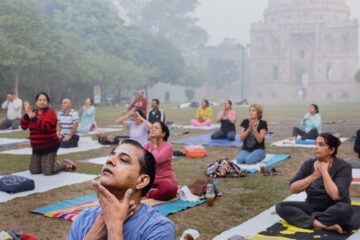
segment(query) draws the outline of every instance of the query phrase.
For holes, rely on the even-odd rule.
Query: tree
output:
[[[228,85],[235,81],[239,79],[239,71],[238,67],[232,60],[222,59],[209,59],[207,67],[207,72],[209,75],[211,79],[210,84],[215,86],[219,88],[225,85]]]
[[[205,83],[210,81],[209,77],[206,72],[205,72],[201,69],[192,65],[185,67],[184,75],[183,76],[180,80],[179,85],[184,86],[185,88],[185,94],[187,98],[189,101],[193,100],[193,99],[195,95],[195,89],[202,86]]]
[[[46,49],[50,48],[55,34],[52,27],[32,1],[12,0],[5,0],[0,2],[0,74],[3,81],[18,95],[19,78],[24,68],[34,64],[38,61],[39,57],[46,55]]]
[[[360,69],[356,72],[355,76],[355,80],[356,82],[360,82]]]
[[[198,48],[206,43],[208,36],[206,31],[197,25],[198,20],[193,14],[199,4],[199,0],[112,0],[114,1],[118,1],[127,15],[127,16],[133,24],[157,36],[160,36],[168,40],[182,50],[183,54],[188,55],[192,55],[197,52]]]

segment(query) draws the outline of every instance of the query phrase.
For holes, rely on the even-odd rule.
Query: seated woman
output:
[[[172,163],[173,149],[172,144],[168,143],[167,140],[170,134],[168,128],[166,124],[162,122],[155,122],[152,126],[150,132],[150,142],[145,145],[144,148],[149,151],[153,154],[156,161],[156,175],[153,187],[149,192],[147,196],[155,199],[164,201],[169,200],[176,196],[178,188],[176,177],[173,168]]]
[[[45,175],[53,175],[61,171],[74,171],[76,168],[75,164],[69,160],[64,160],[63,163],[56,161],[57,151],[60,145],[60,142],[56,132],[57,118],[55,111],[49,108],[50,99],[46,92],[39,92],[35,98],[35,102],[37,109],[33,110],[32,107],[28,101],[24,101],[25,114],[21,122],[22,129],[29,129],[32,152],[29,169],[31,174],[38,174],[42,173]]]
[[[196,115],[196,119],[192,119],[190,123],[194,126],[211,126],[212,122],[212,109],[210,108],[208,100],[204,99],[202,102],[201,106],[197,109]]]
[[[138,142],[143,146],[147,143],[148,137],[148,133],[147,135],[148,129],[152,128],[151,127],[151,123],[146,120],[146,116],[145,115],[139,108],[132,113],[117,120],[116,123],[124,126],[130,129],[130,139],[134,140]],[[126,121],[124,120],[128,119],[132,119],[133,120]]]
[[[327,133],[323,133],[317,136],[314,154],[315,158],[311,158],[304,162],[300,169],[290,183],[290,192],[293,194],[306,191],[307,199],[303,202],[296,202],[289,201],[281,202],[276,205],[276,211],[280,217],[284,218],[289,223],[301,228],[310,228],[314,227],[323,229],[336,231],[342,234],[344,225],[349,224],[352,218],[353,211],[349,194],[349,190],[352,179],[352,170],[350,165],[343,160],[336,158],[338,148],[341,143],[338,138]]]
[[[319,113],[319,109],[317,105],[315,104],[311,104],[309,108],[309,112],[305,114],[304,118],[301,122],[301,126],[305,127],[305,131],[297,127],[294,127],[292,132],[292,136],[289,140],[296,140],[297,136],[300,135],[302,140],[309,139],[315,140],[321,131],[321,126],[322,122],[321,117]]]
[[[236,117],[237,119],[236,113],[232,108],[232,103],[230,100],[226,100],[224,104],[224,109],[220,111],[218,115],[217,114],[216,122],[221,122],[221,126],[219,130],[213,133],[211,136],[212,139],[227,139],[232,141],[235,140],[236,131],[235,128]]]
[[[84,103],[84,106],[81,107],[79,111],[80,119],[81,119],[79,125],[78,129],[80,133],[85,134],[89,133],[89,131],[97,130],[96,129],[97,127],[95,119],[95,107],[92,99],[91,98],[87,98]]]
[[[264,159],[266,155],[265,144],[264,145],[265,139],[265,135],[267,131],[267,122],[262,120],[263,110],[261,106],[257,104],[254,104],[249,107],[249,119],[244,119],[240,125],[242,127],[240,134],[240,140],[244,141],[244,144],[242,150],[238,155],[236,159],[238,164],[255,164],[260,161]]]

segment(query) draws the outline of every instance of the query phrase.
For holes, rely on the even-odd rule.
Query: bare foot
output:
[[[327,226],[323,224],[319,221],[316,219],[314,219],[313,226],[314,227],[315,227],[323,229],[332,231],[336,231],[341,234],[343,234],[343,231],[340,225],[339,224],[335,224],[331,226]]]

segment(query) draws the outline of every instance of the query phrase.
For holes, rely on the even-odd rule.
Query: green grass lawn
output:
[[[292,126],[298,126],[301,119],[308,109],[308,104],[285,105],[269,105],[264,106],[264,120],[268,121],[269,130],[274,131],[277,135],[272,139],[266,141],[267,152],[274,153],[290,154],[291,158],[274,166],[282,172],[275,176],[265,177],[258,173],[249,175],[243,178],[233,178],[223,179],[218,186],[223,195],[215,201],[214,207],[209,207],[205,204],[169,216],[176,226],[177,238],[188,228],[198,229],[202,240],[210,239],[218,234],[251,218],[288,196],[288,183],[303,161],[313,156],[312,149],[271,147],[269,143],[290,136]],[[51,239],[65,239],[72,223],[65,220],[48,218],[38,215],[29,213],[30,210],[64,200],[82,196],[94,192],[89,182],[81,184],[77,184],[60,188],[43,193],[34,194],[23,198],[19,198],[0,204],[0,230],[15,230],[34,234],[42,238]],[[221,157],[235,158],[241,148],[232,148],[206,147],[208,155],[206,158],[180,158],[173,161],[174,168],[179,184],[184,185],[191,184],[197,179],[205,179],[204,171],[211,162]],[[323,130],[339,132],[344,136],[352,136],[360,126],[360,113],[358,104],[320,104],[320,111],[324,123]],[[0,154],[0,175],[8,174],[29,169],[29,156]],[[166,120],[186,124],[194,117],[196,109],[176,109],[174,104],[161,105],[166,113]],[[104,127],[112,125],[124,109],[105,106],[97,106],[96,119],[99,126]],[[73,160],[85,159],[107,155],[112,148],[108,147],[92,151],[58,156],[59,161],[67,157]],[[352,149],[354,143],[344,142],[339,149],[339,157],[343,158],[356,156]],[[96,174],[100,172],[101,167],[97,166],[77,163],[77,171],[81,173]],[[237,128],[243,118],[247,118],[247,108],[234,107],[238,114]],[[0,137],[19,138],[29,137],[27,131],[8,134],[0,134]],[[194,130],[188,135],[176,137],[170,140],[175,140],[204,133],[204,131]],[[214,118],[222,106],[218,106],[213,108]],[[4,118],[5,114],[3,110],[0,114],[0,121]],[[183,146],[174,145],[174,149],[181,150]]]

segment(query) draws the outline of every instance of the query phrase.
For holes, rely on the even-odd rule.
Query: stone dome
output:
[[[286,24],[291,23],[297,24],[298,23],[323,23],[346,22],[350,20],[350,9],[346,4],[346,0],[269,0],[269,4],[268,8],[264,12],[264,21],[267,23],[282,23]]]

